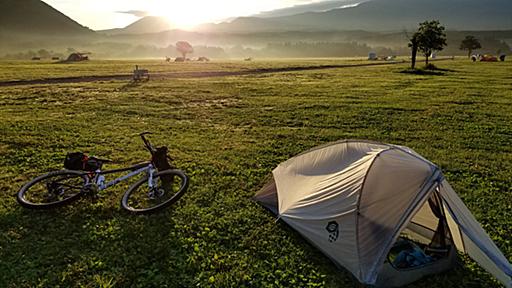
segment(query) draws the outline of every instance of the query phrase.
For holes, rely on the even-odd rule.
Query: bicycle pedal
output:
[[[85,185],[83,192],[86,195],[91,197],[95,197],[97,196],[99,191],[99,187],[95,184],[90,184],[86,186]]]

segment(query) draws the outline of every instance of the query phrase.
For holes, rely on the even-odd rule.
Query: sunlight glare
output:
[[[268,8],[272,1],[275,6],[275,0],[264,0],[247,2],[238,0],[225,0],[221,1],[201,0],[175,1],[154,0],[147,2],[150,7],[147,8],[151,15],[165,17],[174,25],[178,28],[185,29],[189,29],[201,24],[221,21],[234,16],[245,16],[257,13]]]

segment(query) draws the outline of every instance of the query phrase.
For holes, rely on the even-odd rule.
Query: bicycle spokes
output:
[[[177,177],[173,177],[173,175],[162,175],[165,177],[159,176],[153,178],[153,181],[146,181],[139,186],[131,195],[128,201],[128,206],[129,206],[135,209],[146,209],[157,206],[168,201],[173,198],[183,185],[182,181]]]
[[[151,189],[150,190],[148,194],[148,198],[152,200],[155,200],[159,198],[164,196],[166,190],[160,187],[155,187]]]
[[[44,203],[58,201],[67,198],[76,194],[80,192],[83,186],[83,179],[75,177],[69,177],[72,175],[67,175],[56,179],[48,179],[40,184],[36,184],[32,187],[31,192],[27,197],[32,201],[35,201]]]
[[[53,181],[46,183],[47,191],[47,198],[52,200],[57,199],[59,198],[57,197],[64,195],[65,193],[65,188],[58,182]]]

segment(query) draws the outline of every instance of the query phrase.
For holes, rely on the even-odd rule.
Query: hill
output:
[[[474,0],[461,1],[442,2],[435,0],[428,6],[424,0],[374,0],[355,5],[354,0],[338,0],[295,6],[290,8],[267,12],[264,16],[287,15],[276,17],[241,17],[225,23],[205,25],[195,32],[172,29],[168,20],[161,17],[144,17],[124,28],[107,30],[95,33],[39,0],[0,0],[0,57],[9,54],[9,59],[30,59],[41,50],[41,54],[67,54],[68,48],[93,52],[95,57],[161,57],[174,54],[175,48],[171,46],[179,40],[186,40],[194,45],[198,54],[216,58],[229,56],[236,57],[279,57],[293,54],[297,57],[344,56],[362,56],[370,50],[381,51],[385,54],[405,55],[409,53],[406,36],[402,29],[414,30],[421,20],[438,18],[448,28],[448,48],[443,52],[450,56],[462,53],[458,49],[461,40],[467,35],[472,35],[481,40],[484,54],[499,51],[509,51],[512,43],[511,30],[482,31],[483,28],[499,27],[495,23],[506,23],[512,20],[501,16],[504,12],[496,12],[495,6],[501,3],[505,7],[512,5],[503,0],[488,0],[493,6],[484,11],[481,4]],[[466,7],[467,15],[473,15],[474,21],[466,20],[467,26],[477,26],[481,29],[454,29],[451,21],[460,20],[455,8],[456,4]],[[455,16],[446,18],[436,17],[446,8]],[[426,16],[427,7],[437,7],[442,4],[442,8]],[[286,14],[308,10],[318,11],[291,15]],[[345,7],[322,12],[326,7]],[[485,25],[477,25],[479,21],[487,21]],[[484,14],[477,18],[474,11]],[[294,44],[282,46],[283,43]]]
[[[354,7],[358,5],[363,2],[370,1],[368,0],[330,0],[306,4],[297,5],[290,7],[268,11],[262,12],[253,16],[255,17],[266,18],[273,17],[277,17],[293,15],[310,12],[322,12],[331,10],[336,9]]]
[[[73,35],[82,35],[93,34],[94,32],[88,28],[81,25],[72,19],[40,0],[2,0],[0,3],[0,33],[7,34],[24,34],[42,36],[48,35],[51,36],[60,35],[64,36]]]
[[[152,16],[146,16],[127,26],[123,28],[112,29],[99,31],[98,32],[105,34],[113,35],[122,34],[137,34],[156,33],[173,29],[173,25],[171,24],[169,20],[164,17]]]
[[[251,31],[287,31],[308,30],[312,31],[337,30],[397,31],[405,29],[415,29],[419,22],[432,19],[437,19],[450,30],[503,30],[512,29],[512,18],[509,13],[512,9],[512,1],[506,0],[489,0],[485,1],[475,0],[373,0],[351,7],[351,6],[320,12],[311,11],[299,14],[267,18],[256,17],[250,18],[239,18],[229,23],[204,25],[200,28],[206,31],[220,31],[225,32],[242,30],[246,27],[251,27]],[[306,7],[313,9],[314,5]]]

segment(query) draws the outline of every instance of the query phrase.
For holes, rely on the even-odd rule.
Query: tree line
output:
[[[269,43],[258,47],[253,47],[241,45],[217,47],[219,46],[194,45],[191,41],[194,52],[190,57],[228,58],[268,57],[283,58],[316,57],[367,57],[369,52],[374,52],[380,56],[403,56],[410,55],[412,47],[408,47],[405,40],[401,43],[396,43],[396,47],[387,47],[383,45],[372,45],[355,41],[343,42],[330,42],[326,41],[316,42],[303,41],[293,42],[289,41]],[[161,47],[154,45],[137,45],[115,42],[100,42],[73,48],[62,49],[54,48],[46,48],[6,54],[1,58],[8,59],[28,60],[34,57],[40,57],[44,59],[55,57],[63,58],[74,52],[89,51],[93,53],[92,59],[108,58],[112,59],[119,58],[153,58],[178,57],[183,55],[176,49],[176,45],[169,45],[165,47]],[[489,54],[510,53],[510,46],[505,42],[491,38],[478,39],[475,37],[466,39],[458,34],[448,38],[442,29],[445,41],[442,49],[435,49],[423,51],[423,56],[432,54],[433,51],[444,53],[444,55],[470,55],[476,51],[481,54]],[[475,39],[480,45],[472,44]]]
[[[417,53],[420,52],[425,59],[425,66],[429,68],[429,59],[434,53],[442,51],[447,45],[447,37],[445,29],[437,19],[420,23],[417,31],[410,37],[408,45],[411,49],[411,69],[415,69]],[[483,48],[480,42],[475,36],[467,35],[460,43],[458,49],[464,51],[468,51],[467,57],[469,58],[472,54],[474,50]],[[505,54],[510,52],[510,47],[505,43],[500,41],[501,47],[494,53],[499,54]]]

